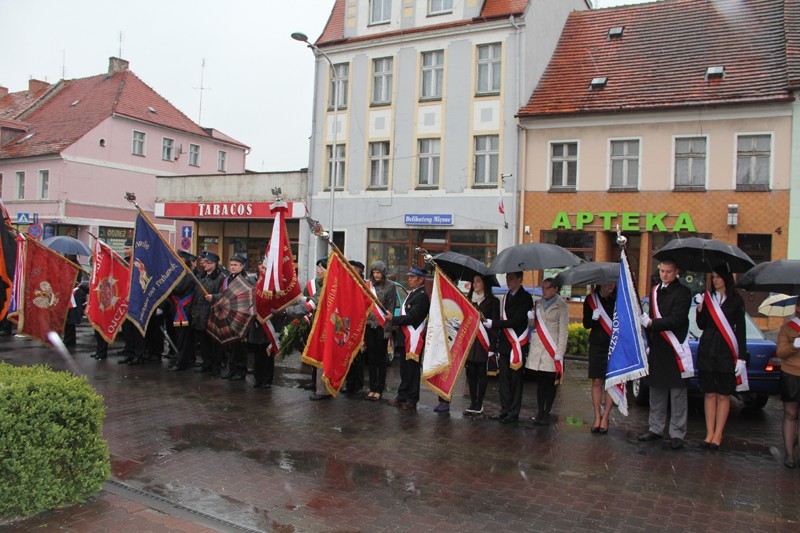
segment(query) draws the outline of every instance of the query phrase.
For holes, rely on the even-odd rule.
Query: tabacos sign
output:
[[[670,215],[666,212],[656,213],[647,212],[643,213],[637,212],[599,212],[595,213],[583,211],[571,214],[561,210],[556,216],[550,229],[571,230],[581,230],[588,226],[602,224],[603,230],[609,231],[615,230],[618,224],[622,231],[667,232],[696,232],[695,226],[689,213],[679,213],[675,215]]]

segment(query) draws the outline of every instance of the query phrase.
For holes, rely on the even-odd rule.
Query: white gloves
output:
[[[598,321],[600,318],[601,314],[599,309],[594,309],[592,315],[592,320],[594,321]]]
[[[487,320],[489,319],[482,321],[483,326],[487,329],[491,329],[492,325],[492,320]]]
[[[557,354],[553,357],[555,361],[563,364],[564,356],[561,354]]]
[[[530,310],[527,312],[527,316],[528,320],[534,320],[535,316],[535,314],[534,310]]]
[[[796,349],[800,349],[800,337],[797,337],[793,342],[793,347]]]
[[[703,303],[704,298],[703,294],[702,294],[699,293],[694,296],[694,302],[699,305]]]
[[[640,318],[640,322],[642,326],[642,327],[647,328],[652,324],[652,321],[649,316],[645,313],[643,313]]]
[[[735,371],[735,376],[739,377],[743,375],[746,375],[746,364],[744,360],[739,359],[736,364]]]

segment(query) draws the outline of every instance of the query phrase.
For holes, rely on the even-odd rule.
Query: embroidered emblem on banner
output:
[[[334,339],[338,346],[344,346],[346,343],[350,335],[350,318],[345,317],[344,319],[338,314],[334,312],[331,317],[331,322],[334,326]]]
[[[45,309],[52,307],[60,301],[48,281],[42,281],[39,285],[40,288],[34,291],[35,296],[32,301],[38,308]]]
[[[147,275],[147,271],[145,265],[138,259],[134,259],[134,266],[140,273],[139,278],[139,282],[143,292],[146,290],[152,277]]]
[[[111,275],[101,278],[95,291],[97,293],[100,310],[104,312],[113,309],[121,298],[117,286],[118,280]]]

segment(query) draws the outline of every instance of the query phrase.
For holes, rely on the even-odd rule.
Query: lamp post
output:
[[[332,244],[333,242],[334,212],[335,189],[338,179],[337,137],[338,127],[337,119],[339,103],[339,80],[337,71],[330,57],[315,45],[309,41],[306,34],[299,32],[291,33],[292,38],[300,42],[304,42],[314,52],[324,57],[327,61],[330,67],[333,84],[333,116],[332,149],[331,159],[332,163],[332,167],[330,189],[330,203],[329,238]]]

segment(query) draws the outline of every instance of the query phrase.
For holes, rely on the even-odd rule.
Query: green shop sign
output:
[[[573,215],[561,211],[556,216],[551,229],[572,230],[581,230],[588,226],[593,225],[598,218],[602,221],[603,231],[615,230],[618,224],[622,231],[669,232],[685,231],[690,232],[696,232],[695,226],[689,213],[680,213],[676,215],[670,215],[666,212],[658,213],[622,212],[600,212],[596,213],[581,211]],[[665,219],[675,217],[673,225],[669,226]]]

